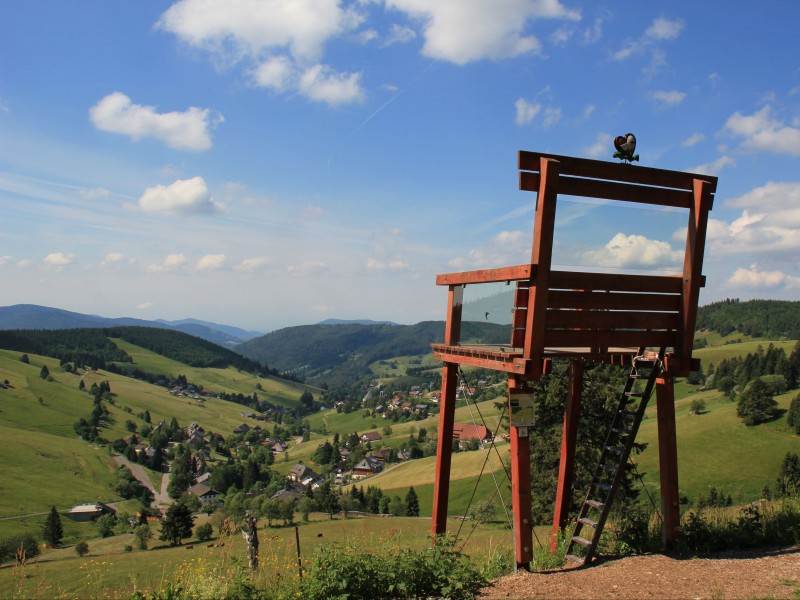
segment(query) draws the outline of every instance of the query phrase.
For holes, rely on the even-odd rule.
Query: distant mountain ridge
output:
[[[261,332],[248,331],[235,327],[193,319],[184,319],[176,321],[156,320],[146,320],[126,317],[118,318],[110,318],[74,312],[61,309],[30,304],[19,304],[0,308],[0,330],[27,329],[43,329],[50,330],[92,328],[105,328],[131,326],[151,327],[181,331],[220,345],[231,348],[245,341],[263,335]]]

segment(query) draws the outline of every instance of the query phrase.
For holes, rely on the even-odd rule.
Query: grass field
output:
[[[10,567],[0,568],[0,597],[40,599],[59,597],[73,598],[100,597],[128,598],[135,591],[161,591],[167,582],[175,580],[180,570],[213,569],[215,565],[244,561],[245,545],[241,536],[223,537],[215,542],[225,542],[224,547],[207,548],[208,544],[193,544],[194,548],[162,546],[163,542],[151,542],[151,550],[125,552],[124,547],[133,543],[133,535],[125,534],[103,539],[89,539],[89,556],[79,558],[72,547],[45,551],[40,560],[25,566],[24,571]],[[311,514],[311,522],[298,524],[301,558],[306,565],[315,548],[325,543],[352,544],[367,547],[391,543],[420,548],[429,543],[430,521],[424,518],[338,518],[331,520],[323,515]],[[297,571],[297,549],[294,527],[280,527],[269,529],[264,527],[260,532],[260,561],[264,578],[279,572],[285,577],[294,577]],[[509,530],[490,525],[480,525],[473,531],[468,523],[462,530],[457,546],[479,564],[511,552],[512,536]],[[546,528],[538,528],[537,537],[543,541],[548,540]],[[458,531],[455,523],[449,527],[451,535]]]

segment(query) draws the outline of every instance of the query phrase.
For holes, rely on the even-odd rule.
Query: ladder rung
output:
[[[605,450],[616,453],[621,454],[626,450],[622,447],[612,446],[605,446]]]
[[[612,428],[612,432],[620,434],[625,435],[630,435],[633,433],[632,430],[624,428],[618,427],[614,427],[616,428]]]
[[[643,397],[643,392],[637,391],[626,391],[625,390],[624,395],[628,397]]]
[[[564,557],[566,561],[567,561],[581,565],[584,563],[584,558],[580,557],[574,555],[568,554]]]
[[[580,536],[573,536],[571,539],[572,541],[581,545],[585,547],[588,547],[592,545],[592,541],[586,539]]]
[[[604,464],[600,464],[600,468],[607,471],[616,471],[618,467],[615,465]]]
[[[603,502],[598,501],[594,500],[586,500],[584,505],[587,505],[594,509],[601,510],[605,507],[605,503]]]
[[[638,414],[636,411],[632,411],[627,409],[619,409],[618,414],[623,416],[626,417],[634,417]]]
[[[583,517],[578,519],[578,522],[596,529],[598,524],[598,523],[590,519]]]
[[[601,482],[599,482],[593,481],[591,485],[594,487],[607,491],[611,490],[612,486],[613,485]]]

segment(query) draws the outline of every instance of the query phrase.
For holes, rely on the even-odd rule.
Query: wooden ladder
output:
[[[575,527],[566,551],[565,560],[580,565],[587,565],[594,556],[615,495],[623,479],[625,468],[648,403],[655,387],[656,380],[662,370],[665,347],[658,352],[646,352],[645,347],[640,347],[637,356],[633,358],[631,370],[624,390],[619,396],[618,405],[586,497],[578,516]],[[644,391],[636,391],[635,386],[639,380],[646,380]],[[581,535],[584,526],[593,532],[590,537]]]

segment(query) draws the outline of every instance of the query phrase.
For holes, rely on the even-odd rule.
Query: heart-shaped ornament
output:
[[[627,161],[637,160],[639,158],[635,155],[636,143],[636,137],[631,132],[626,134],[615,137],[614,142],[614,146],[617,151],[614,156]]]

